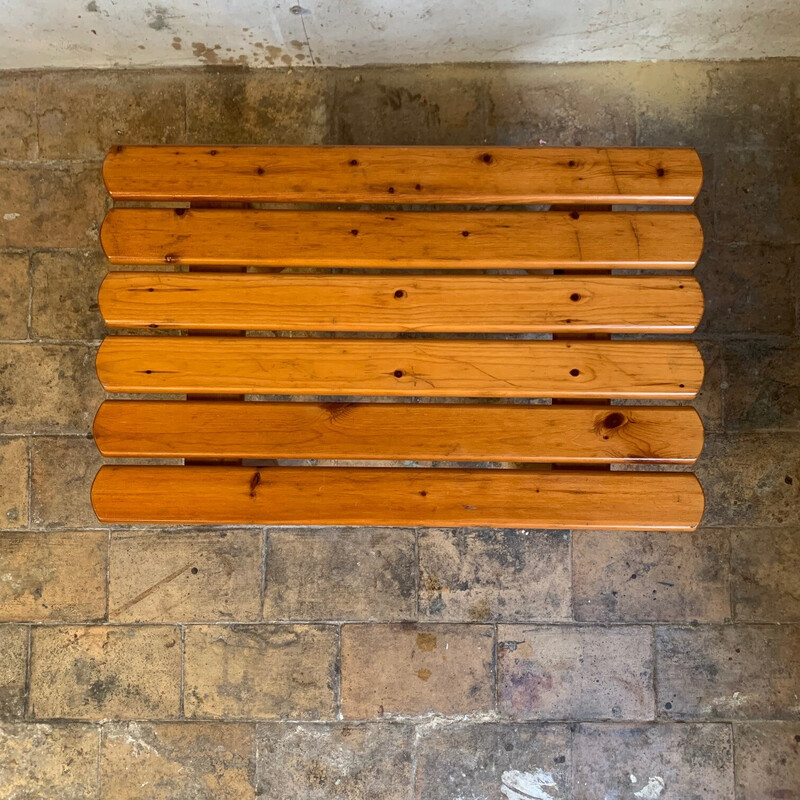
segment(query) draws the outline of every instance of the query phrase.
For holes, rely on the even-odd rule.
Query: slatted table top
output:
[[[344,524],[691,530],[703,514],[703,491],[692,472],[652,472],[652,464],[692,466],[703,446],[703,423],[688,405],[703,383],[703,363],[695,343],[675,338],[693,332],[703,313],[703,294],[691,271],[702,252],[703,231],[689,208],[702,184],[701,164],[694,150],[642,148],[366,147],[129,147],[113,147],[104,163],[105,184],[118,205],[106,217],[100,237],[110,262],[125,269],[108,272],[98,300],[108,327],[126,331],[106,338],[97,357],[98,376],[108,392],[148,395],[148,399],[108,399],[95,418],[95,442],[108,458],[171,459],[160,466],[121,464],[101,468],[91,493],[96,513],[106,523]]]

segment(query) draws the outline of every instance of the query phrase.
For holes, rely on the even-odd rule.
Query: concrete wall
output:
[[[204,64],[237,64],[250,67],[333,66],[398,63],[479,62],[549,62],[743,59],[800,55],[800,4],[785,0],[494,0],[189,0],[0,0],[0,69],[60,67],[181,66]]]

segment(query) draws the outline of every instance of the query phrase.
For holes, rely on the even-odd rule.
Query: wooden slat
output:
[[[128,400],[103,402],[94,421],[94,438],[100,451],[107,457],[337,459],[594,463],[694,463],[703,447],[703,426],[695,409],[687,407],[584,406],[374,403],[197,402],[179,403]]]
[[[267,210],[124,208],[110,210],[103,223],[100,240],[111,263],[124,265],[143,264],[242,265],[269,267],[431,268],[517,268],[521,269],[578,268],[585,270],[618,268],[691,269],[697,263],[703,247],[703,231],[693,213],[637,212],[408,212]]]
[[[116,200],[235,200],[255,202],[417,203],[578,203],[689,204],[695,199],[702,183],[702,167],[696,152],[690,149],[646,148],[394,147],[233,147],[117,146],[108,151],[103,170],[106,186]]]
[[[695,344],[690,342],[425,340],[383,339],[255,338],[114,336],[104,340],[96,360],[98,375],[107,392],[149,392],[320,395],[330,394],[415,396],[610,398],[691,398],[700,389],[704,364]]]
[[[695,329],[703,313],[703,296],[697,281],[687,276],[575,276],[439,275],[395,277],[382,275],[206,274],[150,272],[111,272],[104,280],[99,293],[100,311],[111,328],[232,329],[322,331],[529,332],[689,333]]]
[[[492,470],[293,467],[250,468],[240,467],[102,466],[92,486],[92,500],[97,517],[104,523],[143,523],[311,525],[492,526],[497,527],[692,530],[700,523],[704,504],[702,489],[694,475],[683,473],[646,473],[539,472],[524,470]]]

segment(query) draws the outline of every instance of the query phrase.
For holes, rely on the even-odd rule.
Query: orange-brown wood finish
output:
[[[120,336],[104,339],[95,362],[101,383],[108,392],[146,392],[317,395],[332,394],[451,397],[692,398],[699,390],[703,376],[703,362],[696,345],[690,342],[425,340],[377,339],[261,338]]]
[[[314,331],[529,332],[688,333],[694,330],[703,313],[703,296],[698,283],[689,276],[600,276],[416,275],[402,276],[370,275],[240,274],[139,272],[112,272],[106,276],[99,293],[100,311],[111,328],[230,329]]]
[[[102,173],[112,198],[119,200],[213,201],[371,203],[441,203],[690,204],[696,197],[702,184],[702,167],[695,150],[683,148],[537,148],[515,147],[391,147],[360,146],[295,147],[117,146],[108,151]]]
[[[692,530],[700,523],[704,502],[703,492],[695,476],[687,473],[541,472],[523,470],[405,469],[327,467],[227,467],[102,466],[92,486],[92,500],[99,519],[105,523],[151,523],[301,525],[353,524],[360,525],[491,526],[497,527]]]
[[[109,211],[101,229],[101,243],[111,263],[123,265],[146,264],[241,265],[272,267],[333,267],[403,269],[414,268],[461,269],[509,268],[528,269],[572,268],[605,270],[615,268],[692,270],[702,252],[703,234],[697,218],[690,213],[638,212],[407,212],[125,208]]]
[[[703,229],[690,211],[613,211],[613,207],[690,205],[700,191],[703,170],[696,152],[683,148],[120,146],[109,151],[102,169],[109,193],[129,206],[110,210],[101,229],[101,243],[112,264],[177,269],[109,273],[99,292],[99,306],[109,328],[183,330],[188,336],[111,336],[98,349],[97,373],[107,392],[186,396],[184,403],[152,399],[108,400],[98,409],[93,434],[104,457],[185,460],[183,466],[102,466],[92,487],[92,503],[101,522],[122,524],[407,525],[582,529],[694,530],[703,515],[703,490],[692,473],[612,470],[612,465],[692,465],[703,447],[703,427],[694,408],[674,405],[611,405],[612,400],[690,400],[701,388],[704,366],[694,342],[641,340],[639,334],[688,334],[696,328],[704,308],[701,287],[689,274],[703,251]],[[483,210],[433,210],[435,205],[482,206]],[[515,467],[453,468],[465,462]],[[552,400],[549,404],[508,402],[523,398]],[[550,211],[530,211],[521,205],[550,205]],[[495,334],[486,338],[441,335]],[[400,402],[423,397],[437,402]]]
[[[100,451],[107,457],[332,459],[375,460],[484,461],[588,463],[694,463],[703,446],[703,427],[697,412],[690,407],[578,406],[411,403],[211,402],[172,403],[128,400],[103,402],[94,421],[94,438]]]

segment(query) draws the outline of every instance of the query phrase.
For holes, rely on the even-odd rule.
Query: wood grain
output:
[[[458,269],[510,268],[526,269],[579,268],[583,270],[622,268],[692,270],[703,249],[703,233],[697,218],[691,213],[637,212],[407,212],[215,209],[120,208],[109,211],[101,229],[101,243],[111,263],[122,265],[149,264],[231,265],[274,267],[419,268]]]
[[[266,202],[404,203],[574,203],[689,204],[695,200],[702,183],[702,166],[695,151],[687,148],[402,147],[346,146],[300,147],[115,146],[107,154],[103,168],[104,181],[112,197],[119,200],[196,200]]]
[[[107,275],[99,291],[99,306],[104,319],[111,328],[228,329],[318,331],[527,332],[689,333],[695,329],[703,313],[703,296],[697,281],[687,276],[598,276],[418,275],[397,277],[384,275],[214,274],[147,272],[113,272]]]
[[[102,454],[108,457],[334,459],[596,463],[694,463],[703,446],[703,426],[695,409],[687,407],[505,405],[420,403],[197,402],[181,403],[123,400],[103,402],[94,421],[94,438]]]
[[[100,381],[108,392],[146,392],[314,395],[327,394],[456,397],[659,398],[688,399],[697,394],[703,379],[703,362],[695,344],[688,342],[427,340],[387,339],[260,338],[117,336],[104,339],[95,361]]]
[[[269,467],[103,466],[92,485],[92,503],[102,523],[193,524],[473,526],[526,528],[692,530],[700,523],[704,504],[703,492],[695,476],[687,473],[602,473],[561,471],[428,469],[317,467]]]

